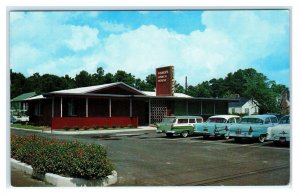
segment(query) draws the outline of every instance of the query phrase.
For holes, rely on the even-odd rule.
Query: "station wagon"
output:
[[[276,145],[282,143],[289,143],[290,141],[290,115],[285,115],[287,116],[283,116],[279,121],[279,124],[273,127],[269,127],[267,133],[267,140],[274,141],[272,142]]]
[[[195,132],[194,131],[193,127],[195,123],[203,123],[203,118],[200,116],[168,116],[163,118],[162,122],[157,124],[157,133],[165,133],[167,137],[171,137],[176,135],[180,135],[183,137],[188,137],[186,136],[191,135]]]
[[[228,136],[235,139],[235,141],[239,141],[243,138],[249,138],[256,139],[261,143],[265,141],[267,133],[267,129],[274,126],[278,124],[278,120],[276,116],[274,115],[249,115],[251,116],[247,116],[243,117],[239,123],[230,127],[229,128]]]
[[[239,117],[241,116],[233,115],[215,115],[217,116],[213,116],[209,117],[205,123],[196,123],[194,126],[194,132],[198,134],[197,135],[203,136],[204,139],[208,138],[212,136],[215,137],[220,137],[228,139],[228,134],[226,134],[228,130],[229,126],[230,126],[239,122],[241,118]]]

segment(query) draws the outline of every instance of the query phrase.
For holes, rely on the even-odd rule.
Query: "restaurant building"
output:
[[[182,93],[174,93],[174,66],[156,68],[156,92],[141,91],[122,82],[99,85],[56,91],[47,93],[27,99],[29,106],[28,112],[31,123],[43,125],[50,125],[52,129],[62,129],[65,127],[72,127],[76,126],[80,127],[87,126],[91,128],[96,125],[100,127],[105,126],[133,126],[150,125],[160,122],[164,116],[177,115],[197,115],[201,116],[205,119],[212,115],[228,113],[228,102],[238,101],[234,99],[216,98],[192,97]]]

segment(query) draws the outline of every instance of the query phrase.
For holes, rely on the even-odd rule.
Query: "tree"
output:
[[[117,82],[123,82],[127,84],[127,85],[134,86],[135,82],[135,76],[134,76],[130,73],[126,73],[125,71],[119,70],[115,73],[114,78],[114,80]]]
[[[84,71],[82,71],[78,74],[76,74],[75,79],[75,83],[77,87],[84,87],[93,85],[93,83],[92,76],[87,72],[83,70]]]
[[[15,97],[24,93],[27,93],[24,90],[24,85],[26,81],[26,79],[24,75],[20,73],[17,73],[13,72],[10,68],[10,82],[11,80],[10,87],[10,93],[11,99]]]

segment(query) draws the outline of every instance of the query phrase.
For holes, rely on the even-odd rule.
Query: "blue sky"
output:
[[[106,72],[114,73],[118,70],[124,70],[133,74],[137,77],[143,79],[148,75],[155,72],[155,68],[160,66],[175,65],[175,80],[183,85],[185,76],[188,76],[188,83],[194,85],[213,78],[225,77],[229,72],[252,67],[266,75],[269,79],[285,85],[290,86],[290,35],[289,12],[285,10],[246,10],[236,11],[232,10],[216,11],[175,11],[68,11],[10,12],[10,65],[13,71],[29,76],[36,72],[42,74],[49,73],[62,76],[67,74],[73,77],[83,69],[93,74],[98,66],[102,66]]]

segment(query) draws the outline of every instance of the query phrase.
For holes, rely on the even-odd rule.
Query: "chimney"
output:
[[[187,86],[188,88],[187,79],[187,75],[185,78],[185,92],[187,92]]]

